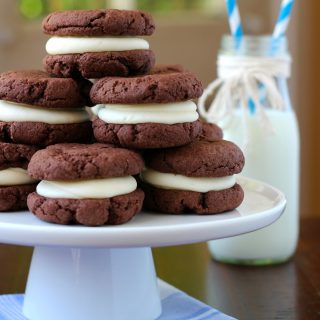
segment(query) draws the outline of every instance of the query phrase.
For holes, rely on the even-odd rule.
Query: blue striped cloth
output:
[[[162,315],[156,320],[236,320],[235,318],[228,316],[189,296],[183,292],[160,280],[159,281],[159,286],[163,312]],[[16,294],[14,295],[4,295],[0,296],[0,320],[27,320],[22,314],[22,307],[24,298],[24,294]]]

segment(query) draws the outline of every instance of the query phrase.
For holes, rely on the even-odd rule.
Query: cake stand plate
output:
[[[279,218],[285,207],[286,201],[284,195],[276,189],[264,183],[239,176],[238,180],[245,192],[245,200],[237,210],[217,215],[201,216],[190,214],[178,216],[148,212],[141,213],[129,223],[121,226],[88,227],[78,226],[61,226],[42,222],[28,212],[8,213],[0,213],[0,242],[22,245],[35,246],[26,292],[24,307],[24,315],[31,320],[76,320],[154,320],[162,313],[151,249],[155,246],[167,246],[205,241],[233,236],[253,231],[265,227]]]

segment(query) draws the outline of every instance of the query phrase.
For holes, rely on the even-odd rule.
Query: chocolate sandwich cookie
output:
[[[182,147],[150,151],[145,153],[146,167],[148,168],[141,173],[142,185],[146,195],[145,202],[146,208],[160,212],[178,214],[184,213],[211,214],[219,213],[233,209],[239,206],[243,200],[244,194],[240,185],[236,183],[235,174],[240,173],[244,165],[244,157],[241,151],[236,145],[231,142],[222,140],[212,142],[201,140]]]
[[[98,104],[94,109],[97,117],[93,122],[94,135],[99,142],[116,144],[125,147],[140,149],[173,147],[188,144],[197,138],[201,133],[202,128],[200,123],[196,105],[192,100],[199,97],[202,93],[202,83],[190,72],[177,70],[173,68],[164,67],[156,70],[149,75],[127,78],[109,77],[98,80],[93,86],[90,94],[92,102]]]
[[[32,146],[17,144],[0,143],[0,211],[15,211],[25,209],[27,208],[27,195],[35,191],[37,181],[30,177],[27,172],[27,166],[33,154],[38,150],[36,147]]]
[[[63,142],[87,142],[91,141],[92,135],[92,128],[89,115],[85,109],[85,105],[91,105],[88,94],[91,84],[89,81],[83,79],[78,81],[70,78],[60,79],[51,77],[46,73],[39,71],[13,71],[0,74],[0,141],[4,142],[17,143],[42,146]]]
[[[142,11],[107,9],[99,9],[97,10],[83,10],[56,12],[49,15],[43,20],[43,32],[53,36],[47,41],[46,49],[48,54],[44,59],[44,66],[48,72],[60,77],[69,77],[100,78],[106,76],[128,76],[144,74],[150,71],[154,64],[155,60],[154,53],[149,49],[149,45],[147,41],[138,37],[151,35],[155,31],[155,26],[151,15]]]
[[[27,171],[31,177],[41,180],[35,192],[28,196],[28,207],[37,217],[45,221],[60,224],[80,224],[92,226],[123,224],[133,218],[141,209],[144,197],[143,191],[137,188],[137,182],[132,176],[140,173],[144,166],[143,160],[139,154],[133,151],[117,148],[111,145],[97,144],[88,145],[72,144],[53,145],[46,149],[38,151],[32,158]]]

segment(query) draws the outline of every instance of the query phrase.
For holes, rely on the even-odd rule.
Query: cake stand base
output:
[[[271,224],[279,218],[285,207],[286,201],[283,193],[268,185],[258,181],[238,176],[237,180],[245,190],[245,198],[240,207],[234,210],[217,215],[208,215],[200,216],[191,214],[181,215],[158,214],[151,212],[141,212],[129,223],[117,226],[105,226],[97,228],[71,225],[67,226],[46,223],[38,219],[28,212],[0,213],[0,243],[9,243],[36,247],[33,258],[27,286],[24,307],[24,315],[31,320],[154,320],[161,314],[161,308],[154,266],[150,247],[168,246],[193,243],[230,237],[257,230]]]
[[[69,319],[86,320],[90,319],[101,320],[130,320],[134,319],[145,320],[153,320],[161,315],[161,304],[157,286],[157,282],[152,255],[150,248],[135,248],[105,249],[83,248],[47,247],[36,247],[34,252],[26,290],[26,294],[23,312],[26,317],[31,320],[60,320]]]

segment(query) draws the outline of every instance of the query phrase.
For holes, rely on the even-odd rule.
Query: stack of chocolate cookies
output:
[[[236,174],[240,173],[244,165],[244,157],[240,149],[233,143],[222,140],[222,130],[215,125],[206,124],[199,121],[196,104],[192,101],[202,95],[202,85],[195,75],[179,66],[162,66],[154,68],[148,75],[142,75],[128,78],[114,77],[108,77],[98,80],[93,86],[90,93],[91,101],[97,105],[94,109],[97,117],[93,120],[93,129],[96,140],[102,143],[110,143],[118,146],[136,149],[142,151],[146,166],[140,176],[141,186],[145,193],[145,208],[152,211],[175,214],[189,213],[204,214],[214,214],[233,209],[239,206],[243,200],[244,194],[242,188],[236,181]]]
[[[32,71],[7,72],[0,75],[0,140],[4,151],[0,160],[0,211],[25,209],[27,199],[29,209],[39,218],[45,221],[60,224],[81,224],[91,226],[122,224],[130,220],[141,210],[143,203],[147,209],[159,212],[178,214],[183,213],[212,214],[236,208],[243,201],[243,191],[236,182],[235,175],[240,172],[244,164],[244,158],[239,148],[230,142],[222,141],[222,131],[217,126],[201,123],[194,100],[202,94],[202,84],[194,74],[177,65],[155,67],[155,58],[146,40],[139,37],[151,35],[155,29],[152,17],[146,12],[107,9],[103,10],[83,10],[52,13],[43,20],[43,32],[52,36],[47,42],[46,49],[48,54],[43,61],[46,72]],[[91,122],[84,106],[91,107],[95,115]]]
[[[87,78],[98,78],[106,76],[128,76],[148,73],[154,64],[154,56],[147,41],[137,37],[151,35],[155,29],[152,18],[149,14],[137,11],[103,10],[91,10],[89,11],[72,11],[53,13],[43,20],[43,31],[53,36],[48,42],[46,48],[48,53],[43,62],[47,72],[35,70],[5,72],[0,75],[0,138],[3,155],[0,159],[0,211],[27,209],[27,195],[35,190],[38,180],[45,179],[46,175],[31,178],[32,172],[28,175],[26,170],[32,154],[37,150],[54,144],[75,142],[84,143],[92,143],[92,125],[84,106],[91,106],[89,94],[92,84]],[[106,223],[107,220],[112,223],[122,223],[130,217],[131,211],[135,213],[142,207],[143,192],[140,191],[135,209],[127,212],[122,219],[113,217],[102,222],[92,221],[86,223],[93,225]],[[133,161],[132,151],[123,154],[123,150],[116,150],[116,154],[122,157],[124,162]],[[117,169],[103,174],[93,176],[89,172],[87,178],[99,178],[112,177],[117,173]],[[71,149],[87,150],[89,159],[95,155],[90,145],[83,149],[80,145],[72,145]],[[52,206],[42,204],[41,208],[43,216],[52,214]],[[74,215],[74,222],[89,221],[84,219],[78,219],[78,215]],[[134,154],[140,163],[141,170],[143,161],[139,155]],[[114,203],[118,201],[108,201],[113,204],[112,215],[116,212]],[[124,168],[122,174],[126,174],[127,165],[123,165]],[[64,180],[69,175],[62,175],[59,179]],[[60,222],[56,219],[56,223],[66,223],[64,218]],[[61,209],[56,216],[61,219]],[[136,168],[132,174],[139,174]],[[72,169],[79,172],[83,168]],[[54,160],[48,155],[49,162]],[[66,150],[58,147],[54,150]],[[115,155],[112,161],[117,162]],[[82,200],[80,207],[84,208]],[[75,152],[69,156],[74,157]]]
[[[79,80],[54,78],[42,71],[12,71],[0,74],[0,145],[1,149],[0,168],[0,211],[8,211],[27,208],[27,194],[35,190],[35,180],[28,176],[26,169],[32,155],[39,148],[62,142],[89,142],[92,138],[92,128],[88,114],[83,107],[91,103],[87,97],[92,83],[84,79]]]

